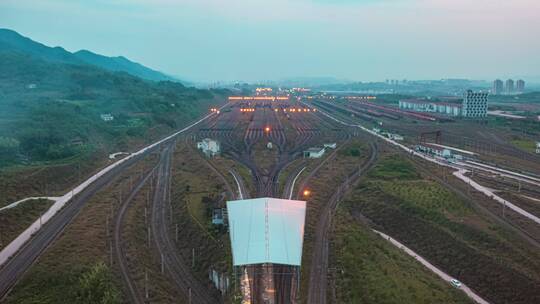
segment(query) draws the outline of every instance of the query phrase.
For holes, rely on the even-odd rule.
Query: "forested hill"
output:
[[[97,54],[87,50],[83,50],[73,53],[69,52],[61,47],[50,47],[25,37],[14,31],[0,28],[0,51],[5,51],[16,52],[28,55],[34,58],[53,63],[87,64],[96,66],[111,71],[122,71],[147,80],[158,81],[179,81],[179,80],[158,71],[153,70],[138,63],[133,62],[122,56],[114,57],[109,57]]]
[[[209,107],[224,102],[226,91],[210,91],[184,87],[181,83],[148,81],[122,72],[111,72],[91,65],[46,61],[29,54],[4,49],[0,51],[0,167],[15,164],[31,164],[55,161],[63,161],[96,152],[106,153],[132,149],[136,146],[169,133],[207,112]],[[101,114],[110,114],[115,118],[111,121],[103,121]]]

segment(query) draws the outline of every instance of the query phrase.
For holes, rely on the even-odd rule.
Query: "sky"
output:
[[[121,55],[150,67],[181,78],[193,81],[251,81],[274,80],[301,77],[330,77],[359,81],[381,81],[387,79],[430,79],[453,78],[487,79],[514,77],[540,77],[540,1],[534,0],[265,0],[0,0],[0,27],[12,29],[26,36],[50,46],[61,46],[70,51],[84,49],[110,56]]]

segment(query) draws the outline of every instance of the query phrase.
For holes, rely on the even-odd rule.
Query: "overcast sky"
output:
[[[329,76],[360,81],[383,80],[388,78],[425,79],[456,78],[486,79],[540,75],[540,0],[266,0],[0,0],[0,27],[9,28],[40,42],[53,46],[62,46],[71,51],[86,49],[109,56],[123,55],[135,61],[175,76],[197,81],[238,80],[264,80],[294,77],[310,77]]]

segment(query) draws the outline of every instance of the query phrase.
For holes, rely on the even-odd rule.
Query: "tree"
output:
[[[120,295],[113,283],[108,269],[104,262],[99,262],[83,274],[79,281],[79,287],[77,299],[78,303],[88,304],[95,303],[107,304],[120,303]]]

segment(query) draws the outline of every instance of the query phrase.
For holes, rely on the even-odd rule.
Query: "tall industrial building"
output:
[[[491,93],[495,95],[499,95],[503,93],[504,85],[502,80],[498,79],[493,82],[492,92]]]
[[[512,79],[508,79],[507,81],[506,79],[506,83],[505,90],[507,94],[510,94],[514,92],[514,81]]]
[[[488,100],[488,93],[482,92],[474,92],[471,90],[467,90],[464,94],[463,98],[462,109],[462,116],[470,118],[481,118],[487,116]]]
[[[525,88],[525,81],[520,79],[521,80],[517,80],[516,85],[516,91],[520,93],[523,93]]]

